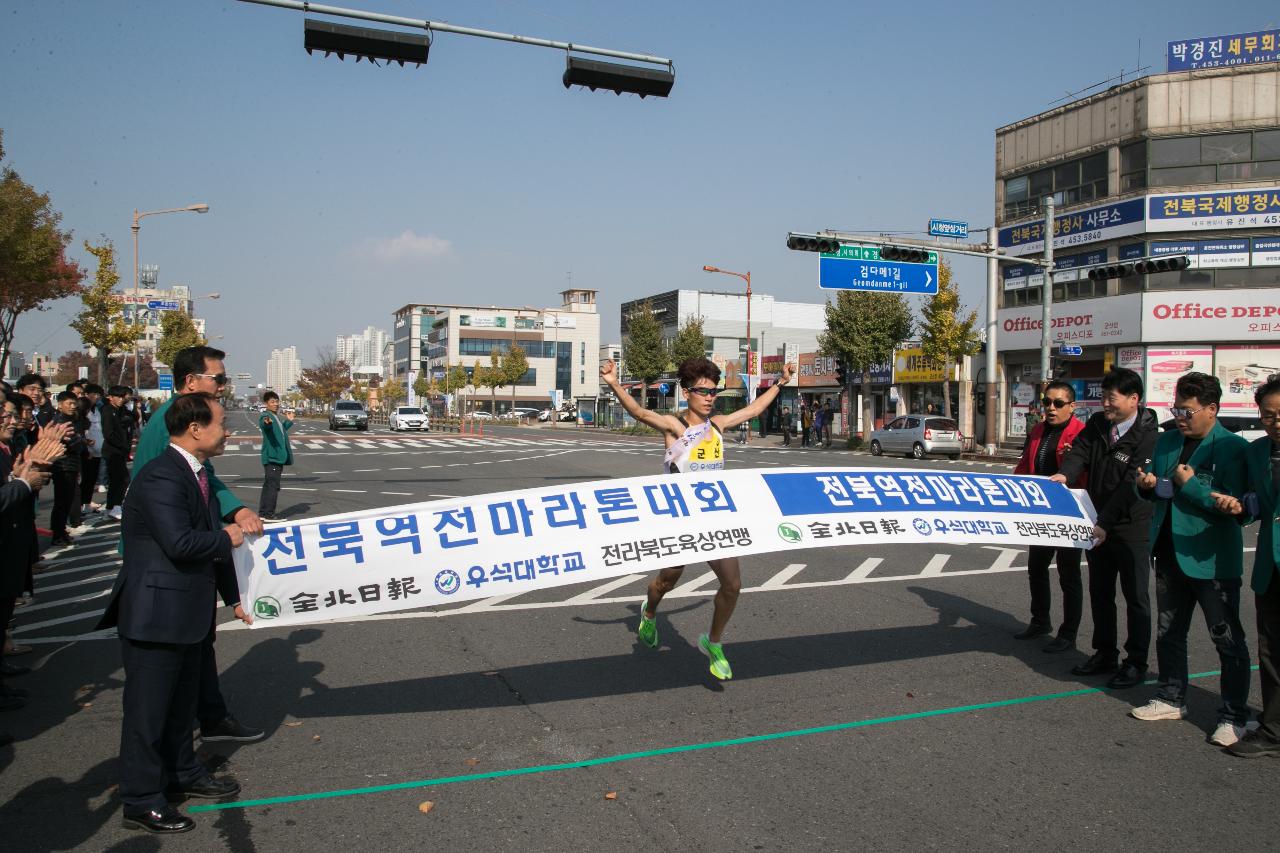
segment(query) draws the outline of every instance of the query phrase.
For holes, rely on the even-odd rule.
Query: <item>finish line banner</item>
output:
[[[1090,548],[1095,512],[1087,495],[1040,477],[912,469],[792,468],[768,471],[738,470],[614,479],[414,504],[270,525],[263,534],[235,550],[236,568],[243,601],[251,602],[255,628],[293,625],[521,593],[718,559],[809,548],[907,543],[1033,545]]]

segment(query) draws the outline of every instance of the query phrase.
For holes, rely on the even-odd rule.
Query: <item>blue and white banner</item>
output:
[[[680,476],[665,475],[598,481],[415,504],[273,525],[235,553],[242,600],[251,603],[255,627],[301,624],[520,593],[717,559],[818,547],[903,543],[1044,545],[1089,548],[1095,514],[1087,495],[1040,477],[927,470],[794,468],[771,471],[739,470]]]
[[[1147,232],[1188,231],[1246,228],[1265,228],[1280,225],[1280,186],[1243,188],[1234,190],[1147,195]]]
[[[1168,42],[1167,49],[1167,71],[1172,72],[1280,61],[1280,29],[1271,29],[1257,32],[1201,37]]]

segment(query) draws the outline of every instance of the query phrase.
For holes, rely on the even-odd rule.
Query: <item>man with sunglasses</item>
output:
[[[1087,661],[1071,669],[1073,674],[1086,676],[1115,672],[1106,685],[1114,690],[1140,685],[1145,678],[1151,637],[1149,531],[1151,504],[1139,499],[1133,487],[1140,467],[1149,467],[1158,434],[1157,415],[1142,405],[1143,385],[1140,375],[1126,368],[1113,368],[1102,379],[1102,412],[1093,415],[1076,438],[1052,480],[1068,484],[1087,474],[1087,491],[1097,511],[1093,548],[1088,552],[1090,605],[1094,626],[1092,642],[1094,653]],[[1119,662],[1118,633],[1115,591],[1118,582],[1125,601],[1127,628],[1124,663]]]
[[[1189,372],[1178,379],[1172,408],[1177,429],[1164,432],[1158,439],[1151,466],[1140,470],[1136,485],[1138,496],[1154,504],[1150,533],[1155,564],[1158,622],[1156,650],[1160,677],[1156,697],[1145,705],[1131,709],[1130,715],[1142,721],[1177,720],[1187,716],[1185,701],[1188,684],[1187,636],[1196,605],[1201,609],[1220,658],[1222,702],[1210,743],[1228,748],[1245,734],[1250,676],[1250,659],[1246,636],[1239,617],[1243,554],[1241,527],[1231,514],[1218,507],[1219,494],[1242,495],[1246,488],[1247,441],[1222,427],[1217,418],[1222,391],[1218,378],[1201,372]]]
[[[225,352],[208,346],[196,346],[179,350],[172,364],[175,395],[155,409],[135,448],[133,471],[139,472],[149,462],[167,452],[170,442],[165,416],[177,395],[200,392],[218,395],[227,383],[224,361]],[[203,645],[197,717],[203,742],[227,741],[248,742],[260,740],[265,732],[244,726],[229,711],[220,689],[214,648],[215,632],[211,630]],[[247,535],[256,536],[263,532],[263,523],[258,514],[244,505],[215,474],[211,462],[205,461],[211,499],[218,504],[219,516],[224,522],[237,524]]]
[[[792,377],[794,365],[784,364],[780,379],[748,405],[732,413],[713,414],[721,373],[719,367],[706,358],[693,358],[680,363],[677,373],[688,407],[685,414],[676,416],[660,414],[644,408],[619,384],[613,360],[605,360],[600,367],[601,379],[613,392],[633,418],[657,430],[663,435],[666,449],[663,466],[664,473],[683,474],[724,469],[723,433],[762,414],[775,402],[780,390]],[[733,673],[721,645],[722,635],[737,603],[741,585],[739,561],[736,557],[708,561],[721,585],[714,600],[710,632],[699,636],[698,647],[710,660],[710,672],[717,679],[730,680]],[[684,566],[663,568],[649,586],[647,597],[641,604],[638,638],[650,649],[658,646],[656,608],[666,593],[671,591],[683,573]]]
[[[1031,546],[1028,557],[1028,573],[1031,601],[1031,620],[1027,627],[1014,635],[1015,639],[1026,640],[1048,635],[1053,630],[1050,615],[1051,593],[1049,565],[1056,559],[1059,582],[1063,597],[1063,620],[1056,637],[1042,649],[1049,653],[1061,653],[1074,648],[1083,608],[1083,589],[1080,570],[1081,551],[1075,548]],[[1048,383],[1041,401],[1045,418],[1032,428],[1021,458],[1015,469],[1015,474],[1050,476],[1057,474],[1067,451],[1084,427],[1084,423],[1075,417],[1075,392],[1073,386],[1063,380]]]

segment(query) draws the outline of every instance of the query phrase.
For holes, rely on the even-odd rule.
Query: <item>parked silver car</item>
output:
[[[958,459],[963,449],[962,437],[957,424],[953,419],[930,415],[910,414],[896,418],[883,428],[871,431],[870,452],[875,456],[897,452],[919,459],[931,454],[946,455],[953,459]]]

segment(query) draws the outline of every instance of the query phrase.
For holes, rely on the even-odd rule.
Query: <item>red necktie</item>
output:
[[[210,491],[206,469],[201,467],[197,474],[197,480],[204,503],[208,506],[210,495]]]

